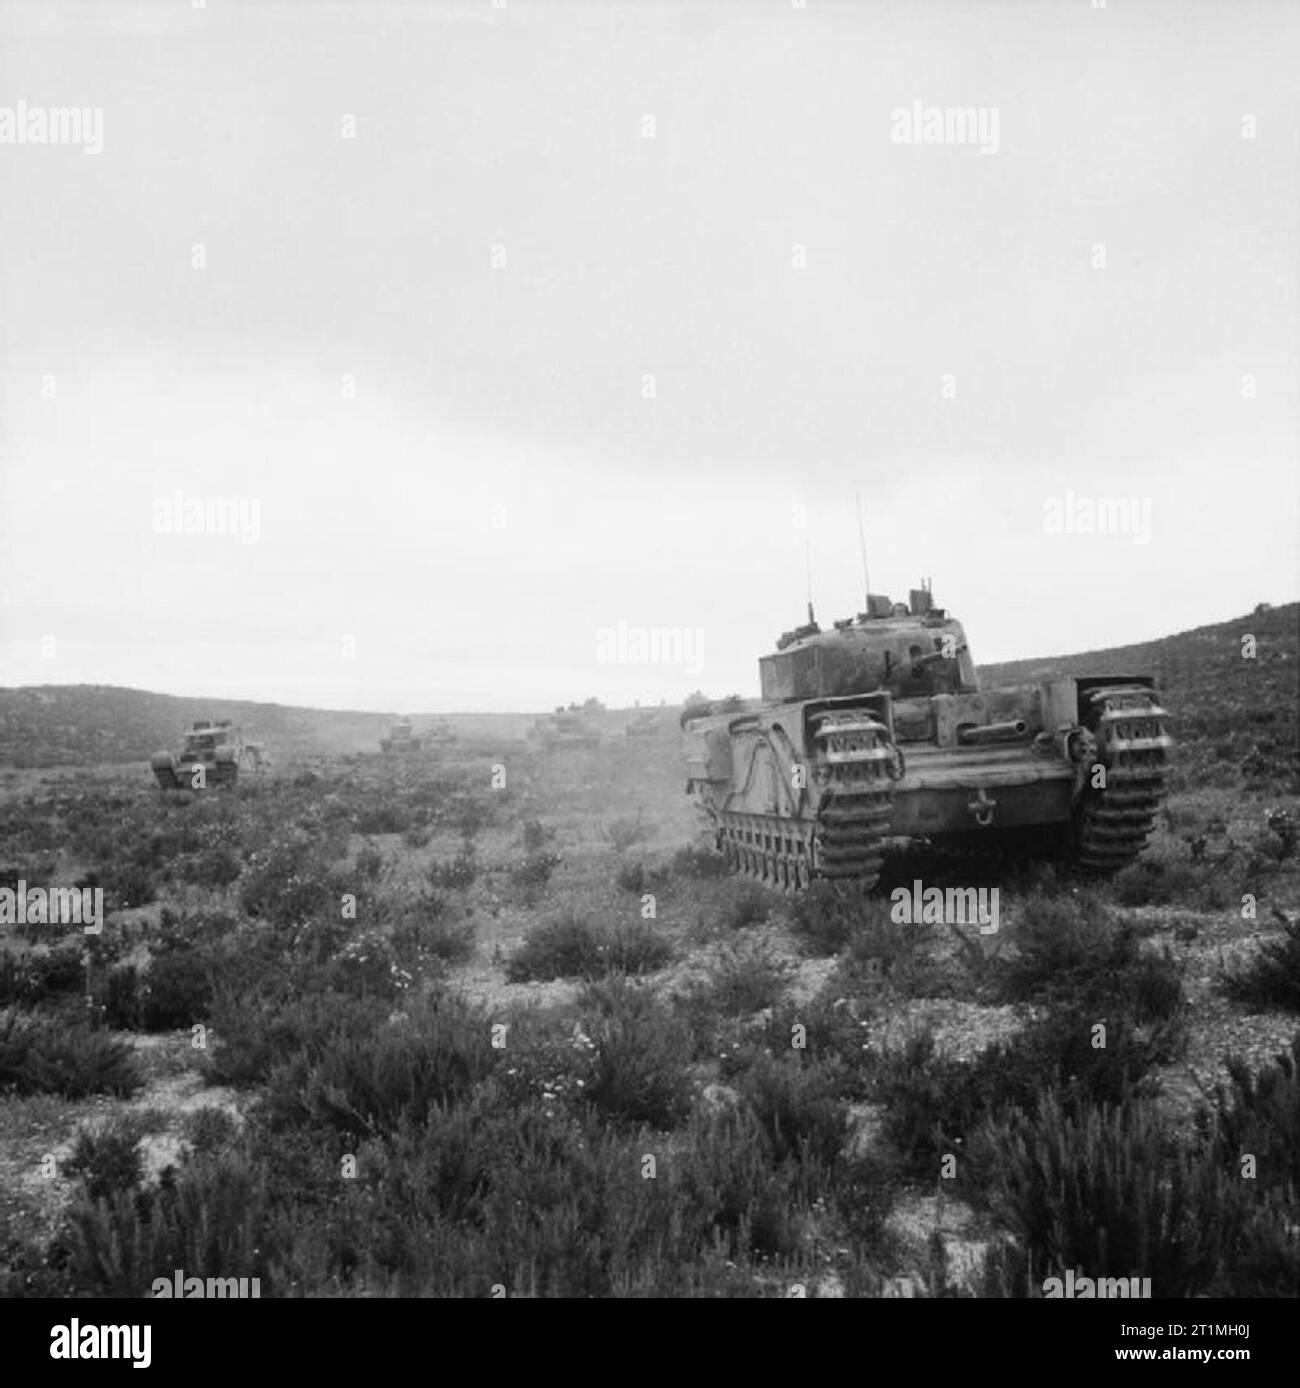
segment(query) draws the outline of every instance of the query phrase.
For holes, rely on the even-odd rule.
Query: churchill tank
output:
[[[233,787],[237,781],[239,763],[243,754],[242,738],[229,720],[216,721],[204,719],[195,722],[186,734],[180,752],[159,751],[151,759],[151,768],[160,788],[164,790]]]
[[[412,721],[407,718],[398,718],[391,726],[388,736],[380,740],[381,751],[386,754],[397,754],[420,751],[422,740],[414,734]]]
[[[1174,745],[1150,675],[1100,672],[999,688],[983,688],[961,623],[934,603],[927,583],[904,604],[870,593],[865,611],[822,629],[809,606],[808,622],[781,635],[774,652],[759,659],[761,698],[719,705],[692,701],[681,713],[688,791],[698,805],[706,834],[738,873],[793,891],[820,877],[875,886],[887,848],[904,840],[950,841],[979,849],[1037,842],[1093,874],[1112,874],[1142,853],[1163,796]]]
[[[424,744],[431,748],[443,748],[448,747],[457,742],[458,736],[454,726],[449,719],[442,717],[432,719],[427,725],[423,735]]]
[[[602,740],[596,710],[572,703],[567,706],[557,706],[554,712],[537,719],[529,729],[529,736],[545,752],[598,750]]]

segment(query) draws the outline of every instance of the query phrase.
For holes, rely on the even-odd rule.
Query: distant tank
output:
[[[421,739],[414,735],[411,720],[402,717],[393,723],[388,737],[381,739],[380,746],[383,753],[393,753],[414,752],[421,749]]]
[[[600,730],[595,720],[596,709],[570,704],[567,708],[560,706],[551,714],[536,720],[528,733],[546,751],[598,749],[601,744]]]
[[[426,745],[430,747],[446,746],[455,743],[458,737],[454,727],[447,718],[435,718],[424,730],[423,737]]]
[[[241,736],[229,720],[215,721],[207,719],[196,721],[185,737],[180,753],[158,752],[151,758],[151,767],[160,787],[165,790],[232,787],[237,783],[238,769],[244,750]]]
[[[814,620],[781,636],[775,652],[760,659],[762,698],[728,710],[694,701],[682,712],[688,791],[695,797],[711,840],[738,872],[782,888],[804,888],[813,878],[846,879],[870,888],[879,876],[887,839],[924,838],[990,848],[1019,832],[1051,839],[1072,861],[1095,873],[1112,873],[1135,859],[1145,844],[1162,798],[1173,745],[1149,676],[1105,673],[982,690],[961,623],[933,605],[926,585],[903,605],[869,594],[867,611],[824,630]]]

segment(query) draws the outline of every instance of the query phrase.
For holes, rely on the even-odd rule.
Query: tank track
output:
[[[817,748],[810,783],[821,788],[816,815],[810,819],[714,810],[700,802],[706,826],[734,872],[780,890],[803,890],[815,876],[850,883],[869,891],[879,877],[884,854],[884,841],[893,813],[893,782],[902,775],[902,753],[890,743],[887,727],[861,712],[822,714],[812,729]]]
[[[161,765],[153,768],[155,778],[161,790],[190,790],[192,781],[192,767],[184,766],[180,767]],[[213,770],[207,774],[208,786],[216,788],[227,788],[236,786],[238,775],[238,764],[233,762],[218,762]]]
[[[1082,721],[1097,741],[1097,760],[1106,768],[1105,788],[1087,789],[1076,820],[1075,860],[1078,866],[1092,873],[1113,873],[1134,860],[1143,849],[1162,800],[1172,744],[1162,720],[1168,716],[1149,689],[1139,686],[1121,686],[1092,690],[1088,696],[1092,705]]]

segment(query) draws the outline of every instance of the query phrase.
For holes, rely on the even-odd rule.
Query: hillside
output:
[[[247,739],[266,743],[282,756],[334,748],[345,752],[374,747],[391,720],[380,714],[315,710],[266,703],[182,697],[111,686],[46,686],[0,689],[0,764],[22,767],[133,762],[148,758],[154,751],[177,744],[186,728],[201,718],[229,719],[239,725]]]
[[[382,716],[176,699],[119,689],[11,690],[3,706],[8,734],[35,750],[151,744],[198,713],[237,715],[275,750],[336,740],[308,765],[242,780],[237,794],[158,793],[141,758],[91,773],[0,771],[0,882],[101,888],[101,934],[43,917],[0,922],[0,1296],[146,1296],[159,1269],[200,1266],[212,1276],[257,1276],[268,1296],[484,1296],[504,1275],[522,1296],[670,1295],[1023,1296],[1053,1267],[1157,1277],[1166,1296],[1297,1296],[1296,1017],[1300,1004],[1300,801],[1293,792],[1295,608],[1250,618],[1258,658],[1242,661],[1239,622],[1136,648],[988,668],[994,682],[1078,669],[1156,673],[1180,741],[1168,794],[1141,858],[1108,882],[992,844],[985,854],[921,844],[894,853],[870,896],[828,882],[795,897],[728,875],[702,839],[680,767],[675,711],[656,709],[649,733],[578,751],[532,739],[508,748],[509,778],[487,774],[518,715],[460,715],[455,749],[405,759],[376,755]],[[891,888],[925,885],[991,893],[990,933],[962,913],[898,920]],[[1120,1173],[1101,1213],[1083,1198],[1099,1169]],[[655,1182],[631,1179],[654,1144],[668,1155]],[[1179,1185],[1153,1206],[1147,1175],[1173,1169]],[[1259,1153],[1259,1181],[1237,1176],[1243,1143]],[[354,1180],[338,1180],[337,1152],[364,1152]],[[1233,1082],[1233,1109],[1209,1114],[1205,1099]],[[936,1172],[953,1152],[964,1153],[938,1196]],[[348,738],[368,738],[371,756],[349,756]]]
[[[1155,674],[1174,719],[1174,733],[1193,759],[1240,762],[1254,753],[1298,770],[1297,704],[1300,700],[1300,604],[1292,603],[1146,643],[1089,652],[981,666],[981,677],[986,686],[1031,681],[1057,674],[1098,672]],[[177,742],[183,730],[200,717],[229,718],[241,727],[246,738],[266,743],[278,758],[317,753],[374,750],[390,720],[384,714],[330,711],[257,702],[181,697],[111,686],[78,685],[0,689],[0,764],[22,767],[135,762]],[[454,716],[459,731],[472,736],[521,737],[533,715],[480,713]],[[1255,659],[1242,658],[1244,635],[1257,640]]]
[[[1213,761],[1240,766],[1249,773],[1253,765],[1267,762],[1292,777],[1300,777],[1300,734],[1296,722],[1300,697],[1300,603],[1291,603],[1150,642],[1090,652],[980,666],[980,678],[986,686],[1020,683],[1059,675],[1096,673],[1153,675],[1172,716],[1171,730],[1178,741],[1181,773],[1200,772]],[[1255,658],[1242,656],[1246,636],[1255,638]]]
[[[0,688],[0,765],[21,768],[136,763],[147,760],[157,750],[177,747],[186,729],[201,718],[231,719],[247,740],[264,743],[276,763],[307,756],[375,751],[393,721],[389,715],[362,711],[334,711],[249,701],[184,697],[113,686],[82,685]],[[513,739],[523,737],[538,715],[530,713],[469,713],[449,715],[461,737]],[[411,713],[417,727],[440,716]]]

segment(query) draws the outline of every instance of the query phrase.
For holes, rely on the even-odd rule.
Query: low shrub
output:
[[[1224,985],[1225,990],[1230,997],[1252,1008],[1261,1009],[1276,1007],[1292,1012],[1300,1012],[1300,919],[1290,921],[1277,912],[1284,926],[1281,938],[1265,941],[1247,965],[1227,974]]]
[[[336,1038],[360,1037],[374,1031],[388,1015],[389,1005],[382,999],[328,991],[312,992],[297,996],[247,994],[243,989],[223,982],[214,995],[210,1028],[213,1038],[213,1073],[220,1082],[236,1085],[254,1084],[265,1080],[276,1066],[297,1054],[318,1055]]]
[[[618,852],[623,852],[634,843],[643,841],[648,835],[639,810],[635,817],[625,816],[615,818],[603,824],[601,828],[601,837]]]
[[[229,1112],[216,1106],[205,1106],[194,1111],[188,1115],[185,1125],[185,1136],[195,1154],[212,1155],[227,1149],[232,1145],[239,1131],[239,1125]]]
[[[772,907],[772,896],[760,885],[752,881],[739,880],[724,883],[716,919],[720,930],[727,932],[737,931],[764,921]]]
[[[615,875],[616,884],[621,890],[637,894],[643,893],[647,888],[647,871],[643,863],[639,861],[628,861],[620,864]]]
[[[416,975],[432,967],[463,963],[475,953],[475,929],[470,921],[456,918],[447,899],[435,893],[424,893],[393,927],[391,939],[395,957],[402,967]]]
[[[175,1179],[136,1191],[119,1191],[99,1199],[82,1198],[70,1208],[67,1219],[68,1274],[77,1288],[94,1296],[149,1298],[155,1279],[181,1267],[188,1277],[259,1277],[267,1289],[269,1267],[287,1262],[289,1214],[274,1215],[264,1172],[235,1153],[188,1164]]]
[[[1228,1058],[1229,1084],[1217,1088],[1213,1126],[1224,1165],[1237,1167],[1245,1154],[1255,1158],[1255,1178],[1262,1188],[1276,1188],[1300,1197],[1300,1035],[1292,1041],[1291,1048],[1254,1074],[1242,1059]]]
[[[841,1092],[848,1098],[865,1099],[869,1092],[877,1059],[864,1039],[870,1028],[871,1009],[859,997],[840,995],[833,978],[827,986],[808,1002],[783,1002],[776,1005],[762,1032],[765,1049],[780,1058],[796,1048],[817,1065],[832,1063],[836,1069]]]
[[[450,796],[446,815],[467,843],[473,840],[483,828],[492,823],[497,807],[508,803],[512,793],[504,788],[486,796],[477,788],[465,788]]]
[[[676,876],[696,879],[721,878],[729,875],[730,868],[724,856],[714,850],[698,846],[690,845],[682,848],[674,854],[671,864],[672,873]]]
[[[1166,863],[1151,857],[1144,857],[1119,872],[1113,882],[1114,899],[1121,905],[1131,907],[1150,905],[1200,906],[1209,909],[1220,909],[1227,904],[1230,891],[1223,864],[1209,860]]]
[[[144,1085],[130,1046],[83,1024],[70,1025],[57,1019],[0,1013],[0,1091],[11,1087],[24,1094],[51,1093],[74,1099],[101,1092],[128,1098]]]
[[[389,935],[379,928],[368,928],[350,936],[321,972],[320,986],[349,996],[377,998],[391,1002],[402,996],[415,982],[414,972],[399,961],[397,949]]]
[[[1300,837],[1300,828],[1288,810],[1281,808],[1274,808],[1265,812],[1264,819],[1268,836],[1268,853],[1280,862],[1295,856]]]
[[[744,1016],[774,1006],[784,992],[790,972],[790,965],[778,957],[764,944],[742,948],[729,945],[723,947],[707,981],[693,993],[692,1007],[704,1012],[715,1011],[727,1016]]]
[[[601,948],[603,932],[576,912],[567,912],[533,928],[507,963],[505,972],[509,982],[548,981],[555,978],[580,976],[600,970],[602,966]]]
[[[116,1194],[135,1190],[144,1178],[143,1158],[140,1148],[141,1131],[139,1124],[131,1117],[115,1117],[96,1129],[83,1128],[79,1131],[72,1152],[63,1164],[64,1173],[81,1179],[87,1196],[92,1200],[99,1200]]]
[[[534,818],[524,821],[521,833],[521,838],[525,853],[530,855],[542,852],[555,836],[555,830],[546,826],[539,819]]]
[[[386,800],[361,805],[356,811],[353,826],[357,832],[365,835],[404,834],[422,826],[418,824],[406,806],[394,800]]]
[[[668,1129],[683,1119],[690,1109],[691,1091],[688,1069],[694,1046],[689,1024],[645,989],[616,974],[604,982],[589,986],[580,1005],[592,1047],[592,1064],[584,1096],[604,1118]]]
[[[211,966],[200,949],[187,943],[163,948],[153,956],[138,986],[140,1024],[146,1032],[159,1032],[190,1026],[207,1018],[212,998]]]
[[[456,857],[448,863],[434,862],[429,869],[429,879],[434,888],[441,889],[464,890],[472,886],[477,877],[479,869],[472,843],[466,841]]]
[[[1034,998],[1068,1002],[1072,1007],[1095,1011],[1099,1017],[1120,1011],[1136,1022],[1168,1021],[1180,1015],[1185,1001],[1180,969],[1168,951],[1159,955],[1143,949],[1140,938],[1130,924],[1117,927],[1095,897],[1057,899],[1043,898],[1026,902],[1025,915],[1015,931],[1015,956],[1003,966],[1002,993],[1007,1000],[1022,1001]]]
[[[318,917],[337,914],[338,894],[331,879],[331,861],[326,849],[305,833],[295,833],[250,856],[240,889],[240,903],[245,914],[282,927],[299,925]]]
[[[102,871],[106,910],[125,909],[146,905],[157,899],[153,871],[143,863],[132,861],[122,863],[110,862]]]
[[[84,956],[80,945],[66,944],[41,952],[22,955],[0,954],[0,1006],[15,1004],[34,1006],[51,999],[78,995],[84,991],[86,984],[86,969]]]
[[[849,946],[860,929],[865,918],[880,906],[857,887],[847,884],[818,879],[796,897],[790,909],[790,927],[808,953],[818,957],[833,955]]]
[[[225,887],[239,878],[242,870],[240,859],[229,847],[218,847],[205,850],[181,861],[178,868],[178,875],[182,881],[214,888]]]
[[[540,892],[548,884],[553,873],[562,861],[561,855],[553,852],[540,851],[529,854],[510,869],[510,880],[513,886],[523,890],[526,896]]]
[[[1048,1092],[1033,1114],[1015,1113],[987,1122],[977,1139],[985,1150],[988,1200],[996,1219],[1010,1230],[1045,1278],[1080,1269],[1090,1277],[1151,1277],[1153,1296],[1176,1299],[1223,1291],[1223,1276],[1251,1216],[1244,1182],[1227,1175],[1206,1153],[1173,1141],[1149,1104],[1086,1105],[1071,1112]]]
[[[1075,992],[1079,978],[1096,972],[1100,961],[1108,957],[1115,930],[1109,913],[1097,894],[1074,889],[1069,895],[1032,891],[1017,905],[1013,933],[1014,955],[1005,963],[1003,993],[1008,1000],[1017,1001],[1042,996],[1068,996]]]
[[[719,1244],[726,1257],[734,1259],[754,1254],[763,1257],[790,1257],[799,1247],[808,1206],[798,1191],[800,1172],[795,1163],[774,1167],[763,1128],[754,1112],[747,1106],[739,1110],[694,1114],[686,1132],[679,1184],[685,1208],[682,1215],[701,1226],[696,1244]]]
[[[140,973],[135,966],[122,964],[112,968],[105,974],[96,994],[101,1016],[106,1026],[121,1030],[139,1030],[142,1025],[141,982]]]
[[[774,1161],[816,1162],[827,1168],[838,1159],[848,1132],[848,1105],[840,1094],[840,1067],[834,1062],[818,1063],[795,1050],[778,1059],[764,1053],[742,1077],[738,1088],[755,1113]]]
[[[533,929],[506,965],[506,977],[511,982],[546,981],[562,977],[596,977],[612,971],[634,974],[656,971],[669,961],[672,953],[671,945],[644,923],[620,925],[612,928],[595,925],[576,913],[569,912],[557,916]]]
[[[919,1179],[936,1179],[942,1157],[959,1149],[990,1102],[973,1067],[939,1056],[932,1032],[924,1029],[907,1038],[903,1045],[874,1057],[869,1091],[873,1100],[883,1106],[883,1131],[890,1148],[903,1170]]]
[[[353,864],[354,871],[360,880],[370,882],[377,880],[382,873],[385,865],[384,855],[376,845],[367,841],[356,854]]]
[[[895,921],[884,901],[872,900],[862,912],[844,955],[843,972],[848,980],[886,982],[902,996],[940,995],[951,990],[941,968],[930,963],[923,947],[930,939],[932,927],[923,924]]]
[[[433,998],[400,1021],[380,1027],[366,1036],[337,1033],[323,1038],[318,1046],[286,1061],[270,1075],[266,1108],[274,1124],[330,1128],[356,1137],[394,1130],[403,1119],[425,1122],[432,1106],[460,1099],[491,1072],[499,1054],[492,1049],[489,1019],[451,996]]]
[[[1104,1022],[1094,1013],[1077,1007],[1059,1009],[1035,1020],[1009,1039],[985,1049],[972,1060],[961,1061],[939,1054],[931,1031],[916,1032],[902,1047],[871,1057],[869,1092],[885,1108],[884,1132],[903,1167],[918,1177],[934,1177],[942,1154],[968,1149],[975,1129],[987,1118],[1017,1112],[1035,1113],[1042,1095],[1052,1089],[1065,1111],[1127,1102],[1148,1092],[1151,1069],[1176,1058],[1184,1034],[1180,1022],[1143,1027],[1122,1013],[1112,1013]]]

